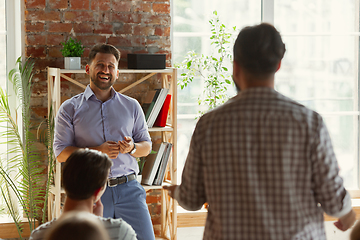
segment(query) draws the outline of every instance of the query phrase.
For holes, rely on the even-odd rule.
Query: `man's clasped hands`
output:
[[[131,137],[125,136],[123,141],[117,141],[119,142],[113,141],[107,141],[100,145],[100,151],[107,154],[109,157],[109,158],[113,159],[117,158],[118,154],[120,153],[124,154],[128,153],[132,151],[134,147],[134,143]]]

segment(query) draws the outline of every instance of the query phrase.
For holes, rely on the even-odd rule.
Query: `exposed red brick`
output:
[[[142,15],[141,14],[127,13],[112,13],[111,21],[114,22],[118,21],[126,23],[140,23],[142,19]]]
[[[59,58],[63,57],[63,56],[60,50],[63,48],[61,47],[50,47],[48,51],[48,56],[50,57]]]
[[[60,21],[60,12],[58,11],[46,11],[38,9],[39,10],[31,10],[25,11],[25,20],[36,21]]]
[[[150,46],[160,46],[164,48],[165,47],[170,47],[170,45],[171,43],[169,38],[165,37],[161,37],[157,39],[147,39],[147,45]]]
[[[160,203],[161,201],[161,195],[157,195],[153,196],[151,195],[147,195],[146,200],[147,203]]]
[[[83,45],[90,46],[92,46],[99,43],[104,43],[106,42],[106,38],[105,36],[93,35],[87,36],[81,35],[83,36],[77,36],[76,38],[81,41]]]
[[[42,70],[41,69],[45,70],[47,66],[52,67],[63,68],[64,66],[64,62],[63,58],[57,58],[49,59],[51,58],[43,59],[38,58],[36,60],[34,68]]]
[[[135,53],[148,53],[148,52],[144,46],[142,49],[138,49],[132,52]]]
[[[71,23],[51,23],[51,21],[48,25],[48,31],[51,32],[60,32],[69,33],[73,27],[73,24]]]
[[[42,34],[35,34],[31,35],[27,35],[26,38],[26,45],[31,46],[42,45],[46,45],[46,40],[47,36]]]
[[[132,7],[132,1],[117,0],[113,0],[112,7],[113,10],[119,12],[130,12]]]
[[[155,30],[155,35],[160,36],[170,36],[170,27],[156,27]]]
[[[120,46],[124,47],[131,46],[131,37],[125,37],[115,36],[117,37],[112,36],[108,39],[108,43],[113,45],[116,46]]]
[[[44,25],[46,24],[39,22],[34,22],[26,21],[25,26],[25,31],[28,32],[43,32],[44,30]]]
[[[131,45],[137,47],[142,46],[146,46],[146,37],[142,36],[134,36],[132,39],[131,43],[133,44]]]
[[[84,22],[80,22],[82,23],[74,23],[74,32],[77,33],[93,33],[94,28],[94,24],[92,23]]]
[[[25,3],[26,8],[45,8],[46,4],[46,0],[26,0]]]
[[[150,26],[148,26],[136,25],[134,28],[134,35],[141,35],[145,36],[154,35],[154,27]]]
[[[111,21],[111,17],[112,13],[111,11],[106,11],[104,12],[100,12],[98,15],[97,21],[100,22],[104,22],[102,23],[109,22]]]
[[[89,10],[90,6],[90,4],[89,0],[70,0],[70,8],[73,10]]]
[[[157,3],[153,3],[153,8],[154,12],[161,13],[168,13],[169,15],[170,11],[170,5],[168,4]]]
[[[134,11],[137,12],[151,12],[152,8],[151,3],[146,3],[140,2],[142,3],[137,3],[135,6]]]
[[[86,47],[84,50],[83,56],[85,57],[89,56],[90,50],[91,48],[90,47]]]
[[[112,34],[113,32],[113,28],[112,24],[106,24],[98,23],[100,24],[95,24],[94,33],[101,34]]]
[[[111,4],[110,6],[111,1],[107,0],[98,0],[94,1],[95,0],[91,1],[91,8],[92,10],[103,11],[107,11],[111,10]]]
[[[143,14],[142,19],[142,23],[148,24],[152,24],[161,25],[170,26],[171,21],[170,16],[171,15],[157,15]]]
[[[123,23],[114,23],[113,25],[114,33],[117,34],[133,34],[133,24]]]
[[[68,7],[68,0],[48,0],[49,2],[48,1],[48,6],[52,9],[67,9]]]
[[[58,34],[48,34],[47,37],[47,45],[50,46],[55,46],[59,45],[60,47],[60,43],[65,41],[65,39],[64,35]]]
[[[32,111],[38,116],[44,118],[46,118],[48,114],[47,109],[47,107],[37,107],[35,108],[31,108]],[[46,87],[46,92],[44,93],[47,93],[47,89]]]
[[[94,16],[93,12],[89,11],[66,11],[64,15],[65,20],[70,21],[81,22],[85,22],[94,21]]]
[[[26,55],[27,57],[40,58],[46,57],[45,47],[41,47],[43,46],[39,47],[26,47]]]
[[[145,1],[152,2],[163,2],[164,3],[165,2],[170,3],[170,0],[147,0]]]

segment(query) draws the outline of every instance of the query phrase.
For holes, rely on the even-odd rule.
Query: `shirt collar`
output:
[[[84,96],[87,101],[91,96],[92,98],[92,96],[96,97],[94,93],[90,87],[90,84],[88,84],[84,92]],[[114,97],[116,92],[112,86],[111,89],[111,97],[109,99],[115,98]]]

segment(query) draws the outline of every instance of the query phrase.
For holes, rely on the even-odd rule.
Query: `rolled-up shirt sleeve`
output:
[[[318,126],[314,134],[313,139],[314,141],[311,155],[312,167],[313,190],[314,192],[316,201],[321,204],[322,209],[329,215],[339,218],[347,214],[351,209],[351,199],[349,194],[344,187],[342,178],[338,175],[339,171],[338,162],[337,162],[328,131],[322,119],[320,119]]]
[[[66,147],[71,146],[75,146],[73,121],[73,113],[70,102],[64,102],[61,106],[56,116],[55,120],[54,137],[54,141],[53,145],[55,156],[57,157]]]

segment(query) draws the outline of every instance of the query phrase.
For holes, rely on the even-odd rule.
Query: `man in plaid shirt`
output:
[[[204,115],[198,122],[191,141],[189,152],[183,172],[181,186],[163,187],[187,210],[199,210],[205,202],[209,203],[208,214],[203,239],[287,240],[292,239],[326,239],[323,214],[324,212],[339,219],[334,226],[344,231],[353,225],[357,214],[352,210],[350,196],[344,187],[342,178],[338,174],[339,170],[329,134],[322,118],[319,114],[284,96],[274,90],[274,74],[280,67],[285,50],[280,34],[273,26],[264,23],[259,25],[244,28],[239,34],[234,46],[233,79],[240,93],[220,107]]]

